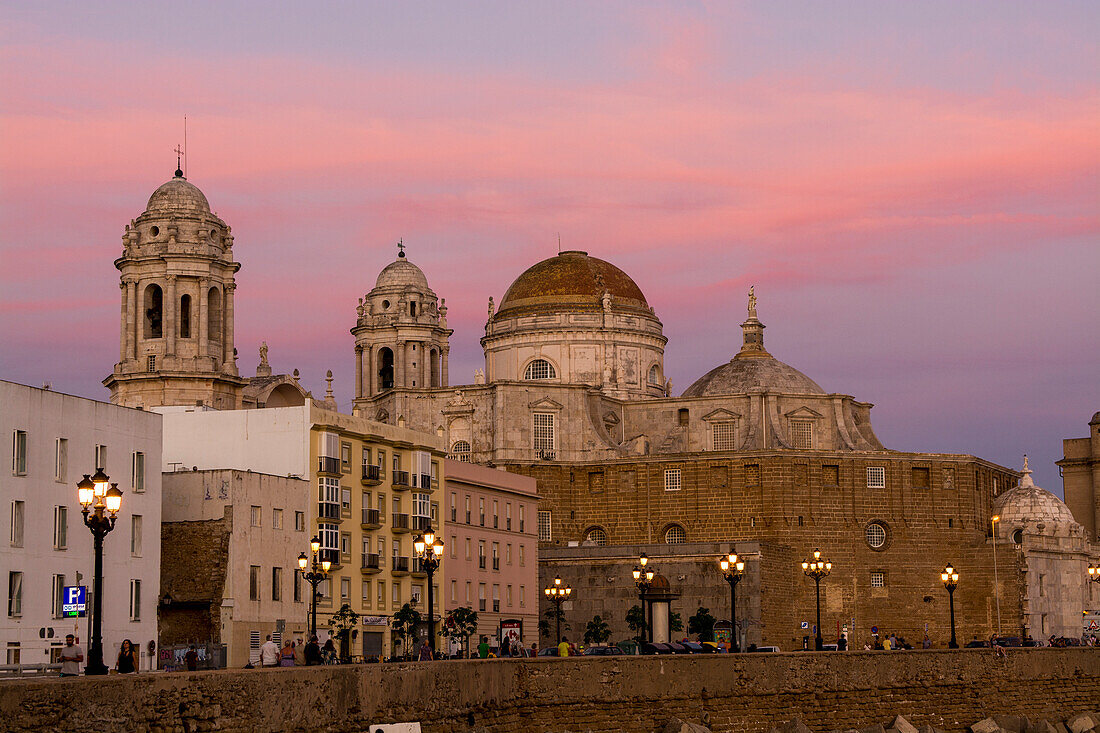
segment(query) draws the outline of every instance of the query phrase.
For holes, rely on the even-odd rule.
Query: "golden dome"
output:
[[[645,297],[635,282],[619,268],[603,260],[591,257],[584,251],[564,251],[529,268],[512,283],[500,303],[498,314],[517,315],[525,312],[578,311],[597,311],[603,308],[602,300],[605,292],[611,292],[611,307],[616,310],[631,309],[650,310]]]

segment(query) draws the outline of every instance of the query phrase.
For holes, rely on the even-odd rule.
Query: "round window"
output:
[[[869,546],[873,549],[881,549],[885,546],[887,538],[887,532],[886,528],[882,523],[874,522],[867,525],[866,530],[866,540]]]
[[[676,525],[672,525],[665,531],[665,540],[666,544],[681,544],[686,542],[686,531],[680,526]]]
[[[159,227],[155,226],[152,226],[150,230],[150,236],[155,237],[159,235]]]
[[[608,543],[608,539],[606,533],[602,528],[597,527],[592,529],[587,533],[586,540],[600,546],[606,546]]]
[[[384,300],[383,299],[382,304],[383,309],[387,309],[391,306],[388,300]]]
[[[1022,544],[1023,533],[1021,528],[1018,528],[1013,531],[1011,535],[1011,539],[1014,544],[1018,545]]]

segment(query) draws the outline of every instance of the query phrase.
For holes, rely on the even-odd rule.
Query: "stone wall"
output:
[[[1096,708],[1100,697],[1100,649],[1009,650],[1003,657],[984,650],[725,655],[668,657],[467,661],[143,675],[101,679],[23,680],[0,683],[0,729],[14,733],[110,731],[125,730],[140,733],[180,733],[203,730],[238,731],[361,731],[373,723],[421,721],[426,733],[475,730],[487,733],[529,731],[657,731],[672,716],[706,725],[714,731],[763,731],[798,716],[815,730],[860,728],[889,720],[900,713],[916,725],[932,724],[949,731],[961,731],[986,716],[998,713],[1053,719]]]
[[[158,607],[160,646],[198,642],[218,642],[221,638],[220,607],[226,579],[233,519],[231,507],[226,507],[223,518],[216,520],[176,522],[164,522],[161,526],[161,596]]]

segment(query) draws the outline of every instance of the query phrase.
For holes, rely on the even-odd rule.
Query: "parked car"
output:
[[[608,656],[623,655],[624,651],[617,646],[590,646],[584,650],[581,656]]]
[[[707,654],[716,653],[718,650],[716,646],[709,642],[693,642],[689,641],[680,643],[689,650],[690,653],[697,654]]]
[[[839,646],[835,643],[825,643],[822,647],[822,651],[837,651]]]
[[[1019,637],[1008,637],[1004,636],[1002,637],[996,637],[993,639],[993,643],[1002,647],[1020,647],[1024,645]]]
[[[758,646],[754,648],[750,647],[749,651],[758,652],[779,652],[782,650],[777,646]]]
[[[642,645],[641,655],[659,655],[672,654],[673,651],[670,645],[665,643],[647,643]]]
[[[969,642],[965,645],[965,648],[989,648],[989,641],[976,639]]]

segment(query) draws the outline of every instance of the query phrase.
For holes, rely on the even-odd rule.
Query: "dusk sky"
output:
[[[748,287],[754,283],[769,351],[832,391],[871,402],[874,430],[889,449],[973,454],[1016,469],[1030,453],[1037,483],[1062,495],[1057,466],[1063,437],[1084,437],[1100,399],[1100,2],[762,2],[758,3],[510,2],[371,3],[1,3],[0,16],[0,378],[101,399],[118,353],[121,235],[157,186],[171,177],[188,117],[188,175],[234,232],[238,274],[236,334],[241,374],[253,375],[262,339],[277,373],[301,369],[304,385],[322,396],[324,370],[332,368],[341,409],[351,408],[354,308],[395,253],[399,237],[450,309],[452,384],[470,383],[479,365],[487,298],[499,300],[515,276],[563,246],[614,262],[634,278],[665,325],[667,372],[675,393],[737,352]]]

